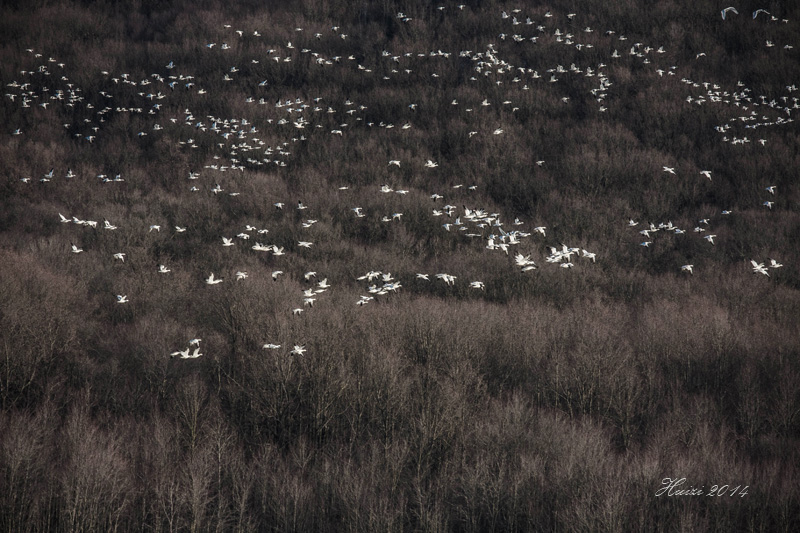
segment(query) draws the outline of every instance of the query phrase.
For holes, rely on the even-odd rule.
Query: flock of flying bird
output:
[[[674,225],[671,220],[666,223],[662,222],[657,225],[652,222],[645,228],[638,231],[646,240],[640,242],[640,246],[649,248],[656,233],[660,231],[673,235],[683,235],[689,232]],[[711,225],[711,219],[703,218],[698,220],[691,232],[699,235],[711,245],[715,245],[716,234],[707,233]],[[784,265],[771,257],[768,267],[751,259],[754,273],[760,273],[769,277],[768,268],[778,269]],[[685,264],[680,266],[680,271],[690,274],[694,274],[694,264]],[[778,186],[770,185],[763,189],[774,196]],[[724,209],[719,214],[723,216],[730,216],[734,214],[732,209]],[[635,228],[641,224],[631,218],[628,222],[628,227]],[[673,175],[677,175],[674,168],[664,166],[663,171]],[[767,200],[761,204],[771,210],[775,202]],[[712,171],[702,170],[700,174],[711,180]]]
[[[393,135],[403,135],[425,111],[418,102],[408,102],[405,119],[396,127],[392,121],[373,118],[367,106],[346,98],[337,103],[300,95],[283,96],[273,103],[258,93],[272,87],[270,71],[301,63],[308,69],[344,69],[373,77],[387,85],[422,72],[433,81],[447,79],[456,61],[468,60],[472,64],[469,82],[508,89],[506,99],[449,102],[455,113],[476,114],[494,106],[516,112],[515,92],[544,88],[560,91],[562,104],[570,105],[567,86],[576,85],[590,94],[598,112],[607,113],[613,84],[605,62],[577,61],[566,67],[556,64],[533,68],[513,64],[503,58],[502,48],[509,42],[532,47],[544,43],[572,47],[578,54],[598,47],[608,51],[607,62],[635,61],[647,66],[650,73],[667,78],[678,74],[678,65],[667,65],[660,58],[668,51],[662,46],[633,42],[612,30],[596,31],[588,26],[575,32],[563,30],[564,24],[574,26],[576,14],[557,17],[548,11],[537,22],[518,9],[498,14],[507,30],[496,36],[501,44],[488,43],[483,51],[384,51],[374,63],[348,55],[331,55],[312,47],[324,35],[317,31],[306,46],[274,43],[264,54],[245,58],[238,42],[268,39],[258,29],[240,30],[227,25],[221,30],[231,41],[203,43],[203,53],[230,58],[231,66],[213,78],[200,79],[171,60],[151,75],[138,80],[128,73],[98,72],[105,90],[89,95],[67,76],[67,65],[28,48],[34,65],[21,72],[22,79],[6,83],[6,98],[24,108],[40,108],[37,120],[51,120],[56,108],[70,109],[75,120],[62,126],[75,140],[92,145],[102,137],[112,116],[124,114],[148,117],[149,128],[136,132],[135,138],[176,136],[179,150],[204,149],[211,155],[201,171],[189,171],[187,192],[236,197],[235,180],[249,172],[292,166],[293,146],[322,134],[345,138],[352,128],[381,129]],[[506,254],[522,273],[540,268],[530,253],[518,251],[527,239],[537,238],[548,252],[543,261],[568,271],[579,261],[594,265],[598,255],[582,247],[545,244],[547,226],[538,225],[524,232],[524,221],[503,222],[501,214],[478,208],[438,203],[446,194],[427,192],[433,204],[428,222],[441,226],[441,231],[480,241],[487,252]],[[727,143],[746,145],[751,139],[734,131],[738,124],[750,129],[788,124],[793,111],[800,108],[794,85],[786,87],[787,95],[778,99],[756,94],[742,83],[728,90],[711,81],[694,81],[684,77],[683,84],[706,92],[686,97],[688,105],[721,105],[737,114],[715,128]],[[199,98],[210,92],[202,86],[251,82],[257,76],[256,92],[245,97],[245,104],[259,107],[253,113],[258,119],[213,116],[170,104],[176,95],[191,93]],[[265,243],[270,230],[249,225],[219,237],[222,248],[245,248],[277,257],[300,253],[315,246],[309,238],[292,243]],[[390,272],[371,270],[355,281],[367,281],[366,292],[354,304],[360,306],[398,291],[404,286]],[[288,309],[294,316],[306,312],[331,286],[327,278],[316,281],[316,271],[303,272],[302,279],[313,286],[302,290],[299,306]],[[393,170],[409,164],[423,172],[447,172],[431,157],[409,162],[398,156],[387,161],[387,178],[391,183]],[[689,233],[670,222],[650,225],[638,232],[646,237],[640,246],[649,247],[656,232]],[[58,214],[60,222],[113,232],[117,225]],[[501,123],[468,133],[474,141],[506,134]],[[183,359],[200,358],[200,339],[192,339],[187,347],[170,355]],[[99,183],[125,183],[122,172],[101,170],[94,174]],[[708,232],[711,221],[704,219],[692,230],[714,246],[716,235]],[[769,276],[768,270],[782,267],[774,258],[768,265],[751,260],[754,272]],[[375,193],[406,195],[410,190],[386,183]],[[380,221],[388,224],[403,221],[403,211],[381,213]],[[453,287],[460,276],[439,272],[433,278]],[[204,282],[211,287],[227,281],[211,271]],[[361,206],[345,206],[357,220],[368,216]],[[53,167],[37,180],[45,185],[57,178]],[[473,192],[478,186],[453,183],[454,192]],[[784,22],[760,8],[752,17],[770,17],[769,22]],[[329,30],[345,42],[350,36],[336,25]],[[467,287],[485,292],[484,281],[470,280]],[[127,252],[114,250],[109,256],[124,264]],[[66,181],[82,179],[71,167],[63,174]],[[319,220],[304,217],[301,229],[310,229]],[[192,231],[191,227],[174,225],[175,236]],[[739,13],[731,6],[721,11],[723,19]],[[431,282],[429,273],[416,273],[417,282]],[[233,276],[238,283],[250,276],[240,269]],[[168,275],[173,268],[159,263],[157,273]],[[147,233],[161,233],[162,223],[148,226]],[[128,295],[116,294],[117,304],[129,304]],[[295,344],[290,354],[303,355],[304,345]],[[283,211],[289,204],[276,198],[274,208]],[[414,19],[398,12],[397,19],[406,25]],[[684,264],[679,269],[693,275],[694,264]],[[295,209],[301,213],[312,207],[299,201]],[[278,282],[284,270],[272,270],[272,280]],[[15,138],[26,135],[21,127],[10,131]],[[277,350],[283,345],[267,342],[263,349]],[[70,252],[80,254],[85,249],[73,243]],[[269,145],[263,137],[284,138]],[[664,166],[662,171],[675,175],[675,167]],[[700,174],[711,181],[712,171],[704,170]],[[772,210],[773,201],[765,200],[763,205]],[[775,185],[765,189],[775,196]],[[630,219],[631,229],[640,224]],[[19,181],[32,183],[27,175]],[[304,28],[294,28],[302,36]]]

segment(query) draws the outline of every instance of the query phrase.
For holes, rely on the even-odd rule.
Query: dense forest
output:
[[[0,385],[0,530],[7,533],[56,531],[793,531],[800,519],[800,136],[800,3],[785,1],[422,1],[112,1],[4,1],[0,7]]]

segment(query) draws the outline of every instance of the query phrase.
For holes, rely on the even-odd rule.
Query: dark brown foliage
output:
[[[83,1],[4,2],[0,10],[0,78],[5,86],[54,56],[96,111],[110,105],[93,143],[84,140],[97,116],[81,106],[22,107],[6,96],[0,108],[0,320],[0,531],[84,531],[788,531],[800,521],[800,193],[796,185],[800,156],[796,122],[745,131],[753,143],[735,147],[713,129],[740,113],[685,101],[698,93],[680,77],[734,89],[739,81],[766,100],[794,97],[785,87],[800,82],[797,5],[769,6],[781,22],[752,21],[748,9],[720,25],[719,6],[701,2],[658,2],[646,9],[632,1],[549,2],[519,15],[541,21],[552,10],[562,28],[596,47],[578,51],[543,37],[537,47],[498,38],[511,27],[499,15],[512,4],[464,0],[464,8],[421,1],[348,2]],[[616,61],[606,68],[612,84],[601,111],[592,90],[597,79],[570,74],[570,84],[477,76],[472,58],[420,59],[402,76],[380,52],[483,51],[491,41],[511,64],[545,73],[556,66],[596,64],[640,41],[664,48],[680,74],[661,76],[641,61]],[[486,240],[445,231],[430,212],[447,202],[525,220],[524,231],[545,224],[548,237],[523,241],[541,268],[523,274],[503,252],[486,252]],[[245,171],[206,172],[207,164],[229,164],[230,146],[206,131],[210,116],[250,120],[267,146],[288,150],[287,167],[241,160]],[[317,98],[338,113],[321,113],[306,129],[273,127],[275,101]],[[711,485],[750,486],[745,497],[656,497],[664,477],[711,491]],[[372,269],[392,272],[404,288],[359,308],[355,304],[367,285],[355,278]],[[544,263],[549,249],[564,243],[597,251],[597,263],[580,258],[571,271]],[[167,75],[170,60],[197,85],[131,87],[112,81],[123,72],[135,80]],[[117,109],[143,105],[139,90],[168,94],[157,117]],[[296,318],[300,292],[327,277],[333,287]],[[659,233],[646,249],[637,230],[667,219],[688,234]],[[59,222],[58,213],[117,224],[115,232]],[[223,248],[220,236],[235,237],[248,224],[270,232]],[[42,98],[62,86],[57,77],[29,74]],[[169,357],[193,338],[202,338],[202,358]],[[767,277],[750,273],[749,259],[784,262]],[[713,218],[714,247],[691,231],[701,218]],[[252,250],[255,240],[286,247],[283,258]],[[304,48],[343,58],[333,66],[318,66]],[[206,52],[209,42],[232,44],[229,55]],[[769,40],[797,47],[780,54],[762,45]],[[433,279],[441,271],[458,276],[453,287]],[[124,176],[125,182],[100,184],[100,174]],[[202,283],[211,271],[226,281],[213,287]],[[293,61],[275,63],[268,51],[276,48]],[[630,40],[612,42],[603,32],[612,28]],[[365,109],[344,115],[346,98]],[[230,82],[222,77],[234,64],[241,69]],[[384,183],[408,194],[380,194]],[[306,346],[302,357],[288,354],[294,344]],[[474,111],[454,114],[452,100]],[[51,183],[37,181],[55,167]],[[574,23],[564,15],[580,8]]]

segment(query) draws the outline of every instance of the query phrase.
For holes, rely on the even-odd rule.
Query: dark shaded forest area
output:
[[[83,1],[2,2],[0,16],[0,379],[0,529],[7,533],[57,531],[792,531],[800,521],[800,137],[795,117],[800,109],[800,4],[792,2],[584,1],[343,2]],[[665,478],[686,481],[667,493]]]

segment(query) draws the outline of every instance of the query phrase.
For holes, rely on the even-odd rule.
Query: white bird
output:
[[[734,14],[739,14],[737,10],[733,7],[732,6],[730,7],[724,8],[721,12],[722,19],[725,20],[728,12],[732,12]]]
[[[765,267],[763,263],[757,263],[756,261],[752,260],[751,259],[751,263],[753,270],[754,273],[760,273],[769,277],[769,274]]]
[[[75,244],[71,244],[72,249],[70,250],[74,253],[79,253],[83,252],[83,250],[82,248],[78,248]]]
[[[248,276],[247,272],[242,271],[238,271],[235,275],[237,281],[242,280],[247,278]]]
[[[693,265],[691,264],[681,265],[681,271],[685,271],[691,273],[689,274],[693,274]]]
[[[517,253],[514,257],[515,262],[517,266],[524,267],[534,265],[534,261],[532,260],[530,255],[525,256],[521,253]]]
[[[582,250],[582,256],[592,260],[593,263],[596,262],[596,253],[588,252],[587,250],[583,249]]]
[[[200,353],[200,348],[198,347],[197,346],[191,355],[183,355],[182,353],[181,358],[184,359],[197,358],[203,355],[204,354]]]
[[[455,280],[456,278],[457,277],[446,273],[440,273],[435,275],[435,277],[442,280],[443,281],[447,284],[450,285],[454,285]]]
[[[308,280],[309,282],[312,277],[316,277],[316,272],[314,271],[309,271],[304,274],[304,277],[307,282]]]
[[[273,281],[277,281],[278,277],[279,276],[283,274],[283,271],[279,270],[275,270],[277,271],[273,271],[271,274]]]
[[[227,247],[234,246],[235,244],[232,239],[233,238],[222,237],[223,242],[223,246]]]
[[[772,268],[779,268],[783,266],[784,265],[778,262],[774,259],[770,259],[770,263],[769,267]]]
[[[265,349],[278,349],[282,346],[280,344],[268,343],[266,344],[264,344],[262,348]]]
[[[106,219],[104,219],[104,229],[109,230],[116,230],[117,228],[118,227],[113,225]]]
[[[717,236],[715,235],[708,235],[704,236],[704,239],[708,240],[712,245],[714,245],[714,241],[712,240]]]
[[[775,194],[776,186],[774,185],[772,185],[767,187],[764,189],[770,193],[770,194],[774,195]]]
[[[712,172],[709,170],[704,170],[700,171],[700,174],[705,176],[706,177],[710,180],[711,180],[711,176]]]
[[[663,166],[663,170],[674,175],[676,174],[674,167],[671,167]]]
[[[160,232],[161,227],[159,226],[161,225],[150,225],[149,232],[151,232],[154,230]]]
[[[394,165],[398,167],[400,167],[401,162],[399,161],[401,160],[390,160],[389,162],[389,166]]]
[[[485,290],[484,282],[480,281],[473,281],[471,282],[470,283],[470,287],[482,290]]]
[[[158,272],[161,273],[168,273],[172,271],[165,266],[166,265],[161,264],[159,267]]]
[[[205,280],[205,283],[211,285],[221,283],[223,282],[223,279],[217,278],[215,278],[213,272],[212,272],[209,277]]]
[[[126,254],[124,253],[119,252],[119,253],[112,254],[114,258],[120,260],[124,262]]]
[[[188,358],[189,356],[189,352],[190,348],[188,347],[184,349],[186,350],[172,352],[170,355],[172,357],[179,356],[182,358]]]
[[[763,205],[771,209],[774,204],[774,202],[770,201],[764,201],[762,205]]]
[[[117,300],[117,303],[121,303],[120,304],[124,303],[128,303],[128,299],[127,295],[118,295],[116,296]]]
[[[68,223],[72,221],[70,218],[65,217],[60,213],[58,213],[60,220],[61,223]]]
[[[428,159],[425,164],[424,166],[427,168],[435,168],[439,166],[439,164],[435,162],[430,159]]]
[[[293,349],[290,353],[290,354],[299,356],[304,354],[307,351],[304,345],[294,345]]]
[[[194,338],[190,340],[189,343],[190,346],[194,345],[198,346],[202,339],[198,338]]]

